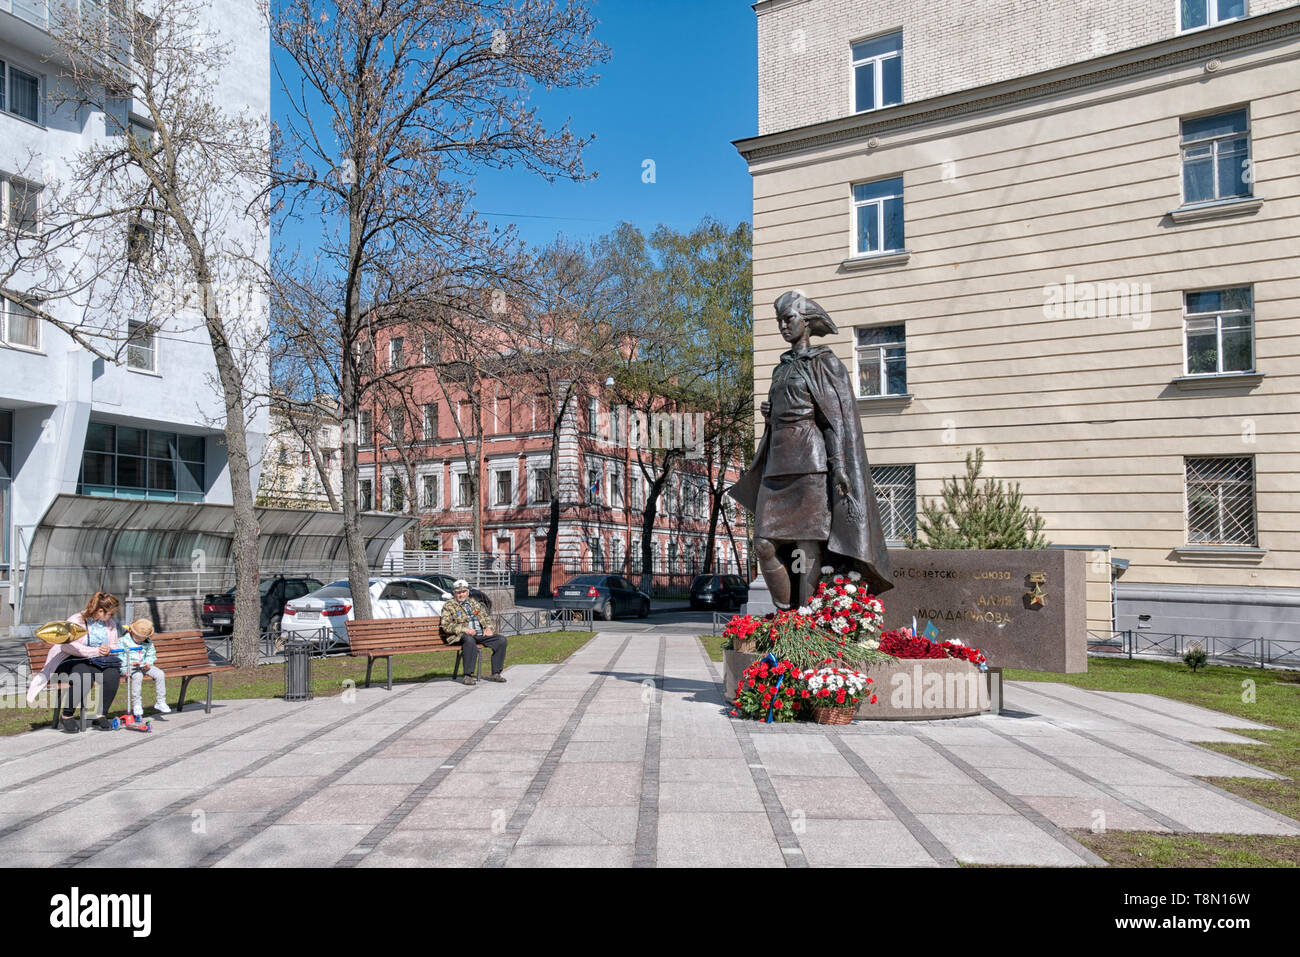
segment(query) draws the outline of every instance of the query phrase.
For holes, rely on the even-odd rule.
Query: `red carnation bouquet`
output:
[[[803,673],[788,660],[779,660],[769,654],[745,669],[737,684],[732,715],[755,720],[781,722],[793,722],[806,709]]]
[[[953,658],[966,661],[980,666],[982,671],[986,667],[987,658],[979,649],[968,647],[958,641],[948,641],[937,643],[921,636],[915,635],[910,629],[901,628],[885,632],[880,639],[880,651],[900,659],[940,659]]]

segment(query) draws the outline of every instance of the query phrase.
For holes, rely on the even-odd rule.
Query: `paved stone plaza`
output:
[[[938,722],[857,723],[846,728],[737,722],[723,709],[719,670],[687,628],[622,625],[602,633],[562,664],[511,667],[505,685],[464,686],[444,680],[291,704],[280,700],[217,701],[210,716],[198,708],[171,716],[153,734],[39,731],[0,740],[0,863],[11,866],[797,866],[952,866],[958,864],[1101,865],[1066,829],[1089,828],[1299,835],[1299,823],[1197,780],[1197,776],[1276,776],[1196,746],[1195,741],[1247,741],[1230,730],[1263,726],[1157,697],[1084,691],[1058,684],[1011,684],[1003,715]]]

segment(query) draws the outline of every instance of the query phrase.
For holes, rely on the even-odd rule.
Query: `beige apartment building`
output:
[[[826,339],[857,377],[861,418],[889,536],[899,539],[914,526],[918,497],[934,496],[974,448],[986,452],[985,474],[1020,483],[1029,503],[1042,511],[1051,543],[1090,551],[1089,626],[1232,637],[1300,638],[1300,55],[1300,4],[1263,0],[933,0],[900,4],[865,0],[763,0],[758,3],[759,135],[736,143],[753,173],[756,393],[764,398],[783,343],[770,305],[785,289],[800,288],[832,313],[840,333]]]

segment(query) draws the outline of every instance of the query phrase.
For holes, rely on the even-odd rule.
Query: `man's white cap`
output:
[[[453,590],[465,589],[469,589],[469,583],[465,579],[460,579],[453,582]]]

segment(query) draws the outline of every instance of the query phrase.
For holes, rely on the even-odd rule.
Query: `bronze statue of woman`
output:
[[[767,423],[752,465],[727,493],[755,515],[755,551],[774,604],[782,609],[804,604],[814,592],[823,564],[843,573],[858,571],[870,593],[878,595],[891,588],[890,567],[869,468],[855,394],[847,369],[828,346],[810,346],[810,338],[839,332],[826,310],[796,290],[780,295],[775,304],[779,331],[792,348],[781,356],[773,375],[768,400],[760,406]]]

